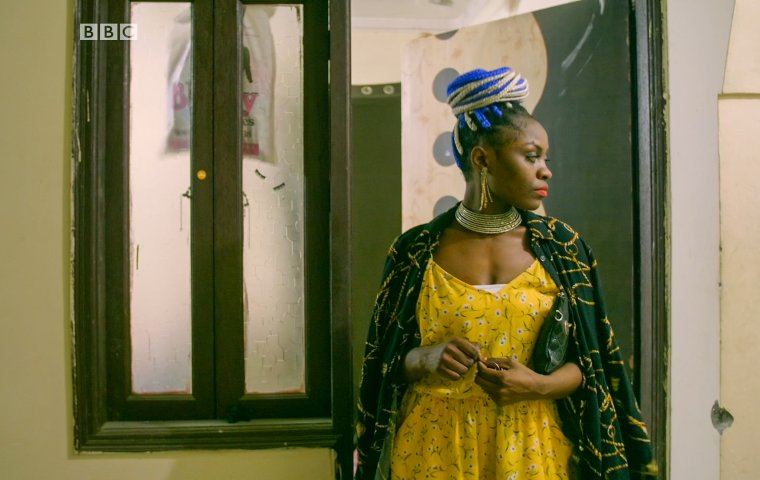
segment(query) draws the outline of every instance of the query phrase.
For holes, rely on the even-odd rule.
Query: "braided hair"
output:
[[[470,169],[469,155],[473,148],[484,143],[491,146],[502,145],[505,141],[513,141],[523,127],[525,118],[532,118],[520,102],[527,97],[529,89],[527,80],[507,66],[491,71],[479,69],[470,71],[459,76],[450,83],[447,89],[448,101],[457,120],[452,132],[452,145],[456,162],[467,179]],[[504,128],[513,132],[513,138],[504,136]]]

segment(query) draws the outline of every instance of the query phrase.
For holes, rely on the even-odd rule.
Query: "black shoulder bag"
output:
[[[568,301],[566,294],[560,291],[552,308],[545,318],[534,349],[532,360],[534,371],[543,374],[549,374],[565,363],[569,342],[571,325],[569,316]]]

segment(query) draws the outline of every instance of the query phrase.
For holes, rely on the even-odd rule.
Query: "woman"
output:
[[[519,104],[528,94],[528,83],[507,67],[492,71],[474,70],[455,79],[448,88],[449,102],[457,119],[452,135],[455,156],[466,180],[465,198],[455,208],[401,235],[390,249],[369,332],[360,393],[357,428],[359,459],[357,478],[529,479],[628,479],[655,472],[647,434],[606,315],[595,261],[589,248],[569,226],[557,220],[532,213],[549,193],[548,138],[545,129]],[[566,362],[547,375],[534,372],[532,358],[537,334],[559,295],[567,298],[572,325]]]

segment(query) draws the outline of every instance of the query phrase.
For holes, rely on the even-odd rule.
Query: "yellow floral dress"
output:
[[[451,381],[437,374],[431,374],[411,385],[404,397],[401,408],[400,426],[393,444],[391,464],[393,479],[488,479],[519,480],[568,479],[568,461],[572,448],[560,429],[557,408],[552,400],[523,401],[500,407],[474,382],[477,368],[473,367],[461,380]],[[524,364],[528,363],[542,323],[559,290],[538,260],[509,283],[491,290],[470,285],[452,276],[431,260],[425,274],[416,312],[424,346],[440,343],[458,335],[480,345],[484,357],[511,357]]]

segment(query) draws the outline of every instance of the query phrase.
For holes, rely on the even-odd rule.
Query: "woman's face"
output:
[[[548,195],[548,182],[552,176],[547,164],[549,147],[547,133],[538,121],[526,116],[523,126],[515,139],[514,132],[504,132],[505,138],[510,136],[515,140],[490,147],[483,147],[488,173],[487,180],[494,202],[493,209],[502,211],[510,205],[525,210],[536,210]]]

